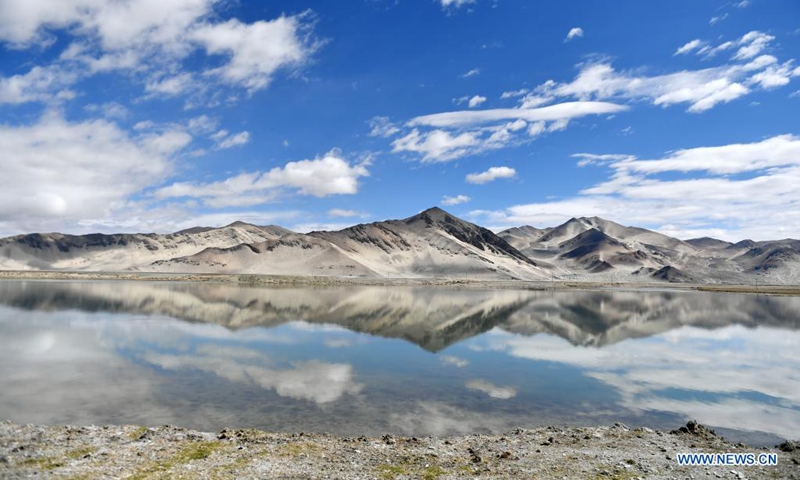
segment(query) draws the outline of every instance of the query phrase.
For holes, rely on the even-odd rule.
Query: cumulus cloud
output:
[[[483,172],[468,174],[466,178],[467,183],[480,184],[484,184],[500,178],[514,178],[516,175],[516,170],[510,167],[504,166],[500,166],[496,167],[491,167],[487,170]]]
[[[126,205],[130,196],[167,177],[171,170],[171,156],[189,144],[193,137],[184,131],[172,129],[159,132],[149,132],[132,136],[108,120],[94,120],[76,123],[69,122],[56,113],[47,113],[32,125],[24,126],[0,125],[0,148],[4,153],[3,174],[0,178],[0,225],[33,225],[40,221],[76,221],[87,218],[107,216]]]
[[[179,95],[192,89],[196,81],[192,73],[185,72],[175,75],[154,76],[147,81],[145,85],[145,91],[152,95],[174,96]]]
[[[474,212],[478,216],[483,216],[495,223],[513,225],[525,224],[548,225],[562,222],[574,216],[600,216],[628,224],[648,226],[669,235],[690,238],[708,232],[720,238],[737,241],[748,237],[761,240],[800,236],[800,213],[794,206],[800,202],[800,192],[796,187],[800,181],[800,137],[793,135],[781,135],[750,143],[681,149],[657,159],[639,159],[630,155],[602,155],[578,154],[579,165],[596,165],[609,169],[610,174],[607,180],[584,189],[575,196],[552,201],[517,205],[495,212]],[[661,178],[676,173],[682,174],[680,178]]]
[[[688,111],[698,113],[729,102],[758,90],[778,87],[788,83],[793,75],[793,59],[780,64],[776,57],[765,53],[774,37],[757,31],[751,31],[735,41],[728,41],[716,46],[711,46],[699,39],[695,39],[678,48],[674,55],[686,54],[693,52],[710,58],[723,51],[738,49],[727,64],[695,70],[685,70],[648,76],[640,70],[619,71],[605,61],[583,64],[576,78],[570,82],[560,82],[550,80],[532,89],[504,92],[503,98],[521,97],[521,108],[539,107],[558,101],[573,99],[583,101],[643,100],[662,107],[688,103]]]
[[[566,37],[565,38],[565,42],[569,41],[575,38],[579,38],[583,37],[584,33],[583,29],[579,27],[575,27],[571,29],[570,29]]]
[[[303,32],[303,16],[283,16],[271,21],[258,21],[251,24],[246,24],[234,19],[221,24],[203,25],[193,31],[190,37],[204,46],[208,54],[229,56],[229,61],[222,66],[207,72],[217,75],[229,83],[242,86],[252,92],[266,87],[270,82],[274,73],[279,69],[302,64],[317,46]]]
[[[480,143],[478,136],[470,132],[454,135],[444,130],[436,130],[426,133],[421,133],[417,128],[406,135],[392,142],[393,152],[413,152],[422,154],[422,160],[431,162],[451,160],[463,156],[473,147]]]
[[[474,108],[479,106],[487,100],[487,98],[479,95],[475,95],[468,100],[468,104],[469,108]]]
[[[214,207],[258,205],[272,201],[285,189],[293,190],[300,194],[321,197],[338,194],[355,194],[358,190],[360,177],[369,176],[367,165],[363,163],[352,165],[334,150],[320,158],[291,162],[281,167],[276,167],[266,172],[255,172],[243,173],[217,182],[201,184],[185,182],[180,182],[158,189],[155,193],[156,198],[201,198],[207,206]]]
[[[125,119],[129,114],[127,107],[116,102],[107,102],[102,104],[89,104],[84,106],[84,110],[95,113],[99,113],[104,117],[108,119]]]
[[[732,56],[720,64],[703,68],[651,74],[642,69],[617,70],[606,60],[592,61],[579,65],[580,70],[572,81],[561,82],[551,79],[537,86],[502,92],[501,99],[515,99],[518,106],[510,108],[479,109],[484,97],[461,97],[456,103],[468,103],[470,109],[426,114],[411,119],[404,125],[393,125],[392,134],[400,135],[392,143],[394,153],[408,152],[418,154],[423,162],[448,161],[497,149],[518,146],[549,134],[567,129],[572,121],[589,115],[614,115],[629,108],[625,103],[645,102],[662,107],[684,105],[689,113],[701,113],[759,91],[778,88],[789,84],[800,72],[793,59],[782,61],[767,52],[775,37],[758,31],[751,31],[739,38],[714,45],[700,39],[691,40],[677,49],[674,55],[699,54],[711,59],[726,51]]]
[[[58,34],[65,34],[69,42],[52,63],[23,75],[0,79],[0,102],[4,90],[17,93],[11,96],[16,103],[47,100],[56,91],[98,72],[119,71],[130,72],[132,79],[142,81],[146,95],[203,94],[209,87],[208,80],[215,78],[221,83],[244,88],[251,92],[267,87],[277,71],[300,67],[315,51],[320,44],[310,35],[314,20],[306,13],[247,24],[234,19],[222,23],[213,21],[215,10],[221,4],[214,0],[165,0],[155,5],[152,0],[133,0],[122,2],[107,0],[66,0],[55,3],[43,0],[8,0],[0,4],[0,38],[13,48],[50,48]],[[185,60],[201,48],[210,57],[206,63],[213,66],[205,71],[193,72]]]
[[[465,195],[458,195],[454,197],[444,196],[441,202],[442,205],[447,206],[451,206],[465,203],[470,201],[472,199]]]
[[[76,73],[56,67],[45,67],[35,66],[26,73],[14,75],[9,77],[0,77],[0,104],[20,104],[30,102],[52,102],[64,99],[71,99],[74,94],[69,91],[68,87],[73,84],[77,77]]]
[[[739,48],[733,58],[739,60],[745,60],[753,58],[762,53],[775,38],[774,36],[769,35],[756,31],[751,31],[743,36],[738,42]]]

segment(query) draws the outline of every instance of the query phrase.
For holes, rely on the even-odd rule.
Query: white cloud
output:
[[[451,206],[465,203],[470,202],[471,198],[465,195],[458,195],[454,197],[444,196],[441,202],[442,205],[447,206]]]
[[[786,85],[793,75],[793,59],[780,64],[775,56],[763,54],[775,37],[756,31],[751,31],[735,41],[728,41],[713,47],[698,39],[688,42],[676,51],[675,55],[685,54],[693,51],[709,59],[722,51],[739,48],[728,64],[696,70],[686,70],[655,75],[645,75],[642,70],[618,71],[605,61],[584,64],[574,81],[561,83],[550,80],[531,90],[524,89],[517,92],[505,92],[504,98],[522,95],[521,108],[537,107],[566,99],[577,99],[583,101],[596,101],[621,99],[649,101],[653,104],[665,107],[680,104],[688,104],[688,112],[703,112],[717,105],[729,102],[746,95],[757,89],[766,89]]]
[[[525,88],[503,92],[501,99],[517,98],[516,108],[479,109],[473,102],[471,109],[421,115],[411,119],[402,126],[397,126],[399,137],[392,142],[393,153],[410,152],[419,154],[423,162],[448,161],[493,150],[526,144],[546,134],[565,130],[573,120],[590,115],[613,115],[630,108],[620,102],[644,102],[663,107],[685,105],[688,112],[700,113],[758,91],[777,88],[789,84],[792,78],[800,76],[800,70],[791,59],[781,63],[776,57],[764,53],[775,37],[756,31],[751,31],[740,38],[712,46],[699,39],[692,40],[676,50],[676,55],[694,52],[709,59],[724,51],[737,50],[727,62],[701,69],[649,74],[642,68],[619,71],[603,60],[581,64],[579,73],[572,81],[560,82],[549,80],[533,88]],[[528,136],[522,135],[508,125],[525,122]],[[469,97],[461,97],[456,103],[469,103]],[[628,134],[633,130],[625,129],[621,133]]]
[[[607,180],[580,191],[577,196],[545,202],[516,205],[499,212],[474,212],[498,224],[517,225],[521,224],[552,225],[576,216],[599,216],[620,222],[653,228],[666,234],[686,238],[697,232],[713,230],[717,237],[734,241],[749,238],[762,240],[800,236],[800,211],[795,207],[800,201],[800,191],[796,187],[800,182],[800,136],[782,135],[751,143],[682,149],[658,159],[644,160],[627,155],[579,155],[579,165],[601,165],[611,169]],[[682,173],[678,179],[661,179],[658,175]]]
[[[677,49],[674,55],[680,55],[685,54],[697,49],[703,45],[703,41],[696,39],[687,43],[681,47]]]
[[[513,108],[447,112],[421,116],[414,118],[408,122],[408,126],[449,127],[465,127],[494,122],[520,119],[531,122],[538,121],[554,121],[566,118],[575,118],[590,115],[614,113],[627,110],[627,107],[605,102],[582,101],[561,103],[540,108]]]
[[[479,106],[487,100],[487,98],[479,95],[475,95],[468,100],[468,104],[469,108],[474,108]]]
[[[499,178],[514,178],[516,175],[516,170],[506,166],[500,166],[496,167],[491,167],[487,170],[483,172],[468,174],[466,178],[467,183],[480,184],[484,184],[495,180]]]
[[[534,122],[529,125],[527,132],[529,136],[534,137],[538,136],[546,131],[546,123],[543,121],[537,121],[539,122]]]
[[[267,87],[276,72],[302,66],[320,44],[311,37],[313,20],[308,13],[246,24],[234,19],[223,23],[213,23],[214,10],[222,4],[216,0],[129,0],[125,1],[99,0],[67,0],[56,2],[41,0],[9,0],[0,3],[0,41],[6,41],[12,48],[48,48],[54,44],[55,34],[66,34],[68,44],[50,65],[36,68],[26,75],[0,79],[0,102],[3,98],[3,90],[20,91],[11,97],[15,103],[47,100],[53,97],[53,90],[67,86],[96,73],[117,70],[131,73],[130,79],[143,83],[146,96],[171,96],[183,94],[208,95],[214,78],[223,83],[244,88],[251,92]],[[209,56],[225,56],[221,65],[204,72],[193,73],[184,61],[201,46]]]
[[[188,120],[186,124],[187,129],[193,133],[200,135],[209,134],[217,128],[218,124],[217,120],[206,115],[199,115],[201,116],[194,117]],[[152,122],[150,122],[151,126]]]
[[[335,208],[328,211],[328,216],[333,217],[342,217],[346,218],[355,217],[363,217],[367,216],[365,213],[354,210],[351,210]]]
[[[211,12],[215,0],[133,0],[122,2],[99,0],[62,0],[58,2],[43,0],[6,0],[0,4],[0,37],[21,49],[35,44],[50,45],[49,30],[67,30],[76,34],[96,36],[105,50],[116,50],[133,46],[157,42],[167,47],[174,47],[186,30],[199,19]]]
[[[743,36],[739,41],[740,48],[734,56],[733,58],[739,60],[745,60],[753,58],[762,53],[768,46],[771,41],[776,37],[756,31],[751,31]]]
[[[726,19],[729,15],[728,13],[724,13],[724,14],[717,16],[712,17],[709,22],[710,25],[714,25]]]
[[[544,132],[552,132],[565,129],[570,119],[595,114],[603,114],[625,110],[627,107],[605,102],[568,102],[539,108],[513,108],[482,110],[467,110],[425,115],[411,119],[405,126],[417,127],[392,142],[393,152],[411,152],[420,154],[422,162],[442,162],[531,141]],[[520,134],[528,126],[528,135]],[[436,127],[426,132],[425,127]]]
[[[406,135],[392,142],[393,152],[400,152],[407,151],[422,154],[422,160],[426,162],[447,161],[463,156],[469,152],[470,148],[479,145],[480,141],[476,134],[466,132],[458,135],[452,135],[448,132],[443,130],[434,130],[428,133],[421,134],[417,128]]]
[[[191,38],[201,43],[209,55],[220,54],[229,56],[229,61],[222,66],[209,72],[219,75],[225,82],[243,86],[252,92],[266,87],[270,82],[274,73],[279,69],[301,65],[318,46],[303,31],[302,16],[287,17],[283,16],[271,21],[258,21],[248,25],[234,19],[220,24],[200,26],[191,33]]]
[[[128,108],[116,102],[107,102],[102,104],[89,104],[84,106],[85,111],[101,113],[102,116],[108,119],[125,119],[129,114]]]
[[[217,141],[216,148],[221,149],[226,149],[247,144],[250,139],[249,132],[245,131],[234,134],[230,134],[225,130],[221,130],[210,137],[216,141]]]
[[[58,224],[96,217],[107,217],[126,206],[130,196],[165,178],[171,170],[170,156],[189,144],[192,137],[183,131],[171,130],[132,137],[112,122],[101,120],[71,123],[54,113],[48,113],[30,126],[0,126],[0,150],[4,151],[2,164],[3,174],[0,178],[0,225],[29,231],[44,222]]]
[[[522,89],[511,91],[506,91],[501,94],[501,99],[506,99],[511,98],[520,97],[528,93],[529,93],[530,89],[524,88]]]
[[[0,77],[0,103],[18,104],[37,101],[43,102],[59,100],[59,93],[64,91],[74,82],[77,77],[74,73],[55,67],[44,67],[36,66],[24,74],[20,74],[7,77]]]
[[[451,8],[449,7],[459,8],[465,5],[471,4],[475,2],[475,0],[439,0],[443,8]]]
[[[388,138],[400,132],[399,128],[391,122],[389,118],[384,116],[375,116],[369,122],[371,130],[369,135],[373,137],[379,137]]]
[[[149,93],[168,96],[175,96],[189,91],[193,86],[195,81],[193,74],[186,72],[170,76],[163,76],[159,78],[152,78],[148,80],[145,86],[145,91]]]
[[[300,194],[321,197],[338,194],[355,194],[358,190],[360,177],[370,175],[364,163],[352,165],[341,157],[334,150],[321,158],[291,162],[282,167],[276,167],[266,172],[243,173],[217,182],[202,184],[179,182],[156,190],[155,195],[159,199],[186,197],[202,198],[206,205],[218,208],[228,206],[244,206],[261,204],[273,201],[279,194],[282,189],[292,189]]]
[[[575,38],[579,38],[583,37],[584,33],[583,29],[579,27],[575,27],[570,29],[566,37],[565,38],[565,42],[569,41]]]
[[[468,78],[479,75],[481,73],[481,69],[478,68],[474,68],[470,70],[461,75],[461,78]]]

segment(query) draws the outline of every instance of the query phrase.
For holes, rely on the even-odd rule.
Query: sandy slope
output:
[[[0,269],[7,270],[69,270],[120,271],[148,265],[160,260],[195,254],[209,247],[223,248],[274,239],[291,232],[281,227],[273,226],[261,227],[238,222],[221,228],[196,228],[170,234],[134,234],[70,236],[56,233],[23,235],[0,239]]]
[[[231,272],[281,274],[358,275],[392,277],[446,277],[467,278],[530,279],[542,278],[547,275],[539,266],[492,232],[454,217],[439,209],[435,208],[404,220],[359,225],[335,232],[313,232],[307,235],[286,236],[274,241],[229,249],[208,249],[196,255],[158,262],[139,269],[144,271],[181,272]]]

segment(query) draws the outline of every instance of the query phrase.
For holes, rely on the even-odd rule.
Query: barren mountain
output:
[[[66,270],[119,271],[149,265],[156,261],[194,254],[210,247],[223,248],[278,238],[293,232],[278,226],[261,227],[240,222],[219,228],[197,227],[170,234],[112,234],[66,235],[58,233],[21,235],[0,239],[0,270]]]
[[[537,260],[543,265],[552,265],[554,278],[630,282],[639,281],[752,283],[756,281],[754,275],[759,275],[764,283],[786,284],[800,282],[800,242],[790,239],[768,242],[741,241],[735,244],[711,238],[701,238],[684,241],[644,229],[625,226],[596,217],[574,218],[552,229],[543,230],[532,227],[516,227],[497,234],[520,248],[522,253]]]
[[[357,225],[337,232],[311,232],[309,236],[327,240],[381,275],[392,277],[421,276],[453,276],[534,279],[541,278],[545,275],[535,261],[527,257],[503,239],[489,230],[457,218],[438,208],[432,208],[404,220]]]
[[[338,231],[317,231],[302,235],[276,226],[261,227],[237,222],[222,228],[197,227],[170,234],[63,235],[58,233],[21,235],[0,240],[0,269],[13,270],[43,269],[50,270],[134,271],[200,273],[240,273],[290,275],[317,275],[413,278],[436,277],[474,279],[573,280],[628,282],[662,281],[677,282],[800,284],[800,240],[726,242],[708,237],[684,241],[641,228],[628,227],[597,217],[574,218],[551,229],[522,226],[495,233],[434,207],[404,220],[390,220],[358,225]]]
[[[343,275],[398,277],[446,277],[535,279],[544,276],[537,264],[489,230],[459,219],[437,208],[432,208],[410,218],[357,225],[343,230],[330,232],[312,232],[306,235],[296,234],[261,243],[222,249],[208,249],[194,255],[157,262],[145,268],[150,271],[189,272],[241,272],[245,273]]]

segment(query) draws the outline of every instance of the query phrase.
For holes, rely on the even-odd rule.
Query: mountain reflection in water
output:
[[[728,437],[761,444],[798,434],[800,422],[800,298],[690,292],[594,291],[537,292],[533,291],[387,287],[261,288],[219,284],[119,282],[40,282],[0,281],[0,418],[24,423],[75,424],[128,423],[152,425],[168,423],[210,431],[228,427],[252,427],[275,431],[321,431],[349,435],[373,434],[441,435],[488,432],[550,424],[594,425],[617,422],[671,429],[691,417],[722,430]]]

